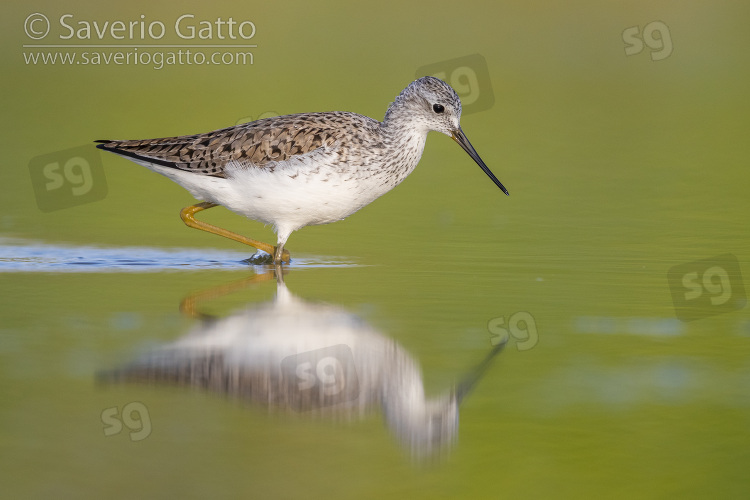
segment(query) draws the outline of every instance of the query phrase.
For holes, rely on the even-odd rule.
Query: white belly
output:
[[[392,189],[411,173],[419,161],[424,145],[424,136],[418,136],[390,158],[349,157],[355,164],[339,162],[339,155],[332,149],[320,149],[283,162],[271,163],[261,167],[231,163],[224,167],[225,178],[206,176],[183,170],[152,164],[142,160],[134,161],[172,179],[198,199],[215,203],[247,217],[274,226],[282,243],[294,231],[308,225],[331,223],[345,218]]]
[[[289,232],[308,225],[324,224],[340,220],[352,214],[386,192],[391,189],[378,183],[367,182],[367,178],[358,178],[336,172],[325,166],[318,166],[314,169],[298,169],[291,174],[285,169],[240,168],[229,170],[226,178],[205,176],[177,169],[150,164],[141,163],[149,168],[168,177],[185,188],[197,199],[217,203],[239,214]]]

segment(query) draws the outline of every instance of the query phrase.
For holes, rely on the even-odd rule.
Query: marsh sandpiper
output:
[[[452,137],[505,194],[510,194],[484,163],[460,127],[461,103],[458,95],[448,84],[434,77],[422,77],[407,86],[389,107],[382,122],[351,112],[302,113],[263,119],[203,134],[144,140],[99,140],[98,148],[118,154],[169,178],[188,190],[195,198],[204,201],[181,210],[181,219],[189,226],[229,238],[269,253],[276,264],[290,261],[289,252],[283,248],[291,232],[306,226],[334,222],[345,218],[395,187],[412,172],[420,160],[428,132],[437,131]],[[278,238],[276,247],[194,219],[196,213],[220,205],[249,218],[274,226]]]

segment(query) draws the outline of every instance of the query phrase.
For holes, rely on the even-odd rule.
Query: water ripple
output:
[[[74,273],[91,272],[158,272],[168,270],[219,270],[246,269],[253,266],[243,261],[250,256],[249,252],[230,251],[206,248],[200,249],[175,248],[78,246],[10,239],[0,239],[0,273],[15,272],[52,272],[59,273],[70,272]],[[358,265],[350,260],[333,257],[307,256],[293,259],[288,267],[295,268],[318,267],[350,267]]]

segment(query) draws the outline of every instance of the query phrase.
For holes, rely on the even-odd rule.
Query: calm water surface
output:
[[[711,315],[688,323],[677,319],[666,272],[678,262],[599,256],[512,256],[506,259],[447,260],[439,265],[365,262],[355,258],[298,256],[279,285],[270,270],[240,262],[247,255],[236,251],[58,246],[13,240],[1,248],[0,263],[5,290],[2,337],[5,448],[12,451],[14,476],[25,478],[26,490],[44,496],[60,489],[105,494],[113,488],[132,494],[200,496],[248,491],[254,496],[320,494],[374,496],[407,492],[422,497],[484,495],[500,480],[510,495],[535,496],[599,494],[614,487],[624,498],[646,491],[667,495],[721,488],[729,497],[744,490],[750,381],[747,346],[750,330],[747,309],[707,310]],[[186,471],[207,475],[198,487],[183,482]]]
[[[160,20],[169,28],[183,7],[200,19],[253,19],[257,28],[254,66],[36,66],[23,63],[24,21],[33,11],[58,19],[60,5],[42,0],[32,6],[8,5],[3,22],[5,80],[1,94],[3,153],[0,189],[0,483],[7,498],[747,498],[750,491],[750,253],[749,30],[745,3],[592,2],[438,6],[358,4],[350,9],[308,2],[256,6],[220,1],[186,7],[154,2],[101,6],[82,0],[65,2],[73,21]],[[481,111],[466,107],[460,123],[477,151],[512,194],[505,197],[450,138],[431,133],[420,166],[401,186],[343,222],[300,230],[287,242],[294,261],[279,284],[266,269],[244,264],[250,253],[233,242],[184,227],[177,213],[194,200],[177,185],[124,159],[103,156],[92,199],[78,205],[29,173],[34,159],[57,157],[72,148],[88,158],[94,139],[159,137],[210,131],[261,115],[341,109],[381,118],[387,105],[423,66],[475,54],[447,72],[473,68],[481,78]],[[205,221],[266,241],[272,230],[218,208],[203,215]],[[55,25],[45,43],[55,41],[61,27]],[[168,35],[160,43],[186,43]],[[484,59],[485,73],[471,65]]]

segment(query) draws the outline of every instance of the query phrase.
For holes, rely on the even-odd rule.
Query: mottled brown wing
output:
[[[269,163],[288,160],[296,155],[306,154],[323,147],[328,147],[334,144],[344,122],[351,121],[355,115],[342,112],[308,113],[269,118],[207,133],[194,135],[144,140],[99,140],[97,147],[130,158],[204,175],[225,177],[225,167],[233,161],[262,168]]]

